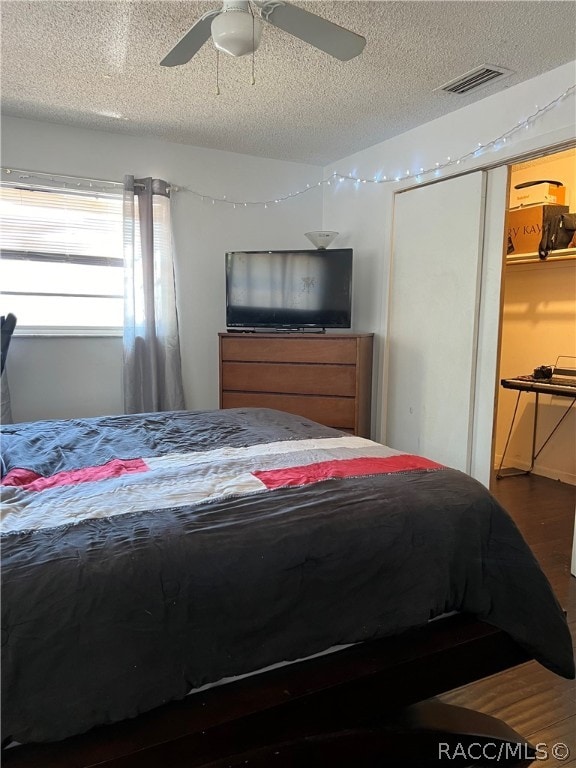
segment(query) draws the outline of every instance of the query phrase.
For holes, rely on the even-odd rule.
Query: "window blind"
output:
[[[71,329],[121,328],[123,323],[123,286],[122,195],[120,190],[107,192],[18,185],[3,185],[0,191],[0,247],[2,259],[0,297],[3,312],[11,312],[18,317],[17,329],[36,328]]]
[[[45,258],[49,253],[63,261],[77,257],[88,257],[93,261],[99,259],[122,259],[122,240],[117,237],[122,225],[121,195],[117,193],[106,194],[42,189],[31,189],[3,186],[0,192],[0,213],[2,224],[0,243],[2,251],[24,254],[32,258]]]

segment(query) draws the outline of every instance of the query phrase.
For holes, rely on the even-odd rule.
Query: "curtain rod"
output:
[[[54,182],[61,180],[69,179],[74,181],[78,181],[91,183],[104,184],[123,187],[123,182],[114,181],[84,177],[74,176],[57,173],[50,173],[38,171],[32,171],[11,167],[2,166],[1,168],[2,172],[8,175],[15,174],[21,174],[26,178],[31,179],[36,178],[40,179],[47,178]]]
[[[92,183],[124,188],[124,183],[122,182],[75,176],[57,173],[51,173],[36,171],[30,171],[11,167],[1,166],[0,169],[5,175],[20,174],[19,179],[24,180],[29,179],[41,179],[46,178],[55,183],[68,179],[77,182],[87,182],[91,188]],[[145,184],[135,182],[134,187],[144,188]],[[167,187],[172,191],[176,191],[179,189],[171,184]]]

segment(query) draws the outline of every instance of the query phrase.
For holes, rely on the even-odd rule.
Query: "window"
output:
[[[18,319],[17,331],[62,334],[114,333],[123,328],[124,282],[122,224],[122,195],[111,186],[111,191],[75,190],[6,185],[0,189],[0,238],[1,258],[0,309],[2,314],[12,312]]]

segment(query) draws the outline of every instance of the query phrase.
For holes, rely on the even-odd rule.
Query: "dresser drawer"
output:
[[[249,407],[270,408],[302,416],[331,427],[353,431],[355,427],[355,401],[348,398],[307,396],[241,392],[222,392],[222,408],[245,408]]]
[[[357,343],[355,338],[331,338],[325,335],[310,335],[306,338],[294,337],[263,336],[257,334],[253,335],[226,336],[221,338],[221,360],[226,361],[241,361],[293,363],[315,363],[356,364],[357,358]]]
[[[356,380],[356,372],[353,366],[339,365],[331,365],[256,363],[246,362],[231,362],[223,361],[221,371],[222,390],[227,391],[231,390],[279,393],[294,393],[310,395],[334,395],[350,397],[355,396]]]

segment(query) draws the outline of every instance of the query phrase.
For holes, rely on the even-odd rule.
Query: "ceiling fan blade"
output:
[[[211,24],[214,17],[220,14],[221,10],[214,10],[206,13],[199,19],[160,63],[163,66],[171,67],[181,65],[187,63],[200,49],[210,37],[211,33]]]
[[[301,8],[285,2],[278,2],[274,0],[261,1],[255,0],[255,4],[260,8],[262,17],[271,24],[340,60],[347,61],[359,55],[363,50],[367,39],[355,33]]]

